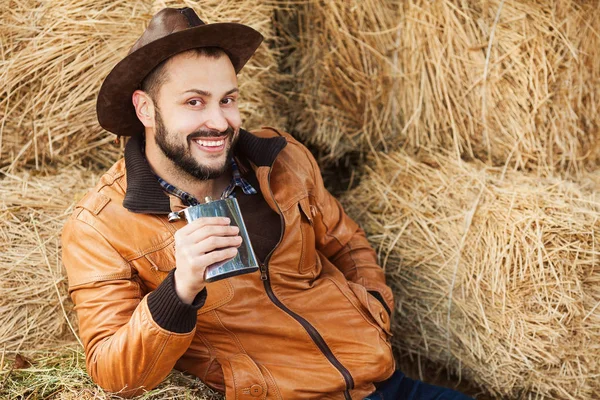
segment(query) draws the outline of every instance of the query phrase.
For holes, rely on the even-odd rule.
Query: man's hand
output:
[[[175,233],[175,255],[176,259],[175,282],[176,293],[184,303],[191,304],[196,296],[205,286],[205,269],[212,264],[230,259],[236,256],[238,249],[242,242],[242,238],[238,236],[239,228],[235,226],[229,226],[230,218],[216,217],[204,217],[193,221]]]

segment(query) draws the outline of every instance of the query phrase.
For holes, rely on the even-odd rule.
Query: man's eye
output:
[[[232,104],[235,100],[232,98],[226,98],[221,101],[221,102],[226,105]]]
[[[188,104],[192,106],[196,106],[201,104],[199,100],[191,100],[187,102],[189,103]]]

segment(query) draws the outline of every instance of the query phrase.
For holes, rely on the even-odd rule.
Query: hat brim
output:
[[[179,53],[198,47],[219,47],[228,55],[237,74],[254,53],[264,38],[259,32],[245,25],[236,23],[213,23],[199,26],[177,32],[156,40],[144,46],[127,56],[116,65],[105,79],[100,89],[96,106],[98,121],[103,128],[120,136],[130,136],[143,131],[143,126],[137,117],[131,98],[134,91],[140,88],[141,82],[155,67],[163,61]]]

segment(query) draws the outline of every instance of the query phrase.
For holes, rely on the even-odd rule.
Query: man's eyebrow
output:
[[[183,93],[195,93],[199,95],[207,97],[211,97],[212,95],[211,93],[200,89],[190,89],[186,91]],[[224,97],[231,94],[238,92],[239,92],[239,88],[233,88],[225,93],[223,96]]]
[[[196,94],[208,97],[212,96],[213,95],[209,92],[203,90],[197,89],[189,89],[184,92],[184,94],[191,93],[196,93]]]

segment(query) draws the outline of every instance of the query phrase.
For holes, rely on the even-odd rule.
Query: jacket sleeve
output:
[[[196,312],[193,308],[179,301],[173,287],[172,274],[151,295],[145,295],[139,279],[131,267],[101,234],[89,223],[70,217],[62,233],[63,261],[69,277],[69,291],[74,302],[79,322],[79,331],[84,347],[88,372],[96,383],[107,390],[128,397],[153,388],[163,380],[190,345],[195,331]],[[164,328],[170,325],[184,327],[177,332]],[[162,325],[156,322],[162,318]]]
[[[394,309],[394,303],[392,291],[386,284],[384,271],[378,264],[376,254],[366,238],[364,231],[345,213],[341,205],[327,190],[324,186],[320,171],[315,159],[309,151],[305,149],[312,168],[314,183],[313,195],[317,213],[314,219],[314,225],[317,249],[329,259],[336,267],[342,271],[348,280],[362,285],[381,302],[389,312]]]

